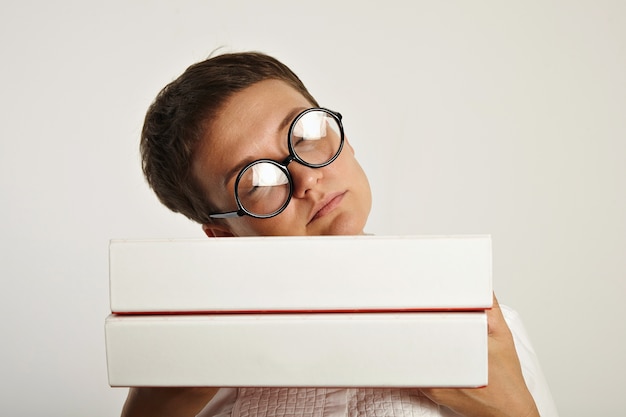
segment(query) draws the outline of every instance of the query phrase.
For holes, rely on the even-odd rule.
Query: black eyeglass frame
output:
[[[255,218],[263,219],[274,217],[284,211],[290,202],[294,191],[293,179],[287,167],[291,162],[295,161],[300,164],[312,168],[321,168],[329,165],[336,160],[342,151],[344,143],[344,131],[341,114],[326,108],[316,107],[304,110],[295,117],[290,126],[288,133],[288,146],[289,154],[286,159],[280,162],[270,159],[261,159],[253,161],[246,165],[239,173],[236,179],[234,187],[235,200],[238,207],[236,211],[208,214],[209,218],[216,218],[214,219],[241,217],[245,215]],[[287,178],[290,187],[288,196],[285,202],[280,208],[269,214],[261,215],[248,211],[242,204],[239,197],[238,185],[246,171],[259,163],[269,163],[274,165],[282,171]],[[309,163],[303,160],[295,151],[292,139],[293,137],[293,131],[298,121],[305,115],[314,111],[321,111],[328,114],[334,118],[338,125],[340,133],[340,143],[337,151],[328,161],[318,164]]]

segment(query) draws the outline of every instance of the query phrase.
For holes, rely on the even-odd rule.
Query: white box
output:
[[[489,236],[426,237],[422,236],[317,236],[301,237],[219,238],[195,240],[150,240],[146,241],[116,240],[110,242],[110,293],[111,309],[114,313],[173,312],[215,312],[316,311],[320,312],[369,311],[480,310],[492,305],[491,256],[491,240]]]
[[[141,316],[108,316],[105,326],[109,382],[111,386],[243,386],[358,387],[411,387],[430,386],[478,387],[487,385],[487,322],[485,312],[422,313],[244,314]]]

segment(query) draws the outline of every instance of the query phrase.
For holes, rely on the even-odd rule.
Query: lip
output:
[[[310,218],[308,224],[320,218],[333,211],[337,207],[338,207],[347,191],[343,191],[341,192],[333,193],[326,196],[318,203],[313,207],[312,214]]]

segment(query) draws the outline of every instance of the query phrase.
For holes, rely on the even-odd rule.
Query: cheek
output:
[[[356,159],[354,158],[352,154],[346,154],[343,158],[341,157],[337,159],[337,165],[336,170],[343,178],[347,178],[350,183],[360,188],[363,188],[369,190],[369,182],[363,169]]]
[[[246,216],[233,220],[240,222],[240,223],[231,227],[231,229],[236,236],[240,237],[269,236],[280,236],[293,235],[297,234],[297,228],[288,226],[292,223],[292,211],[289,206],[285,211],[278,216],[267,219],[256,219]]]
[[[355,156],[355,152],[353,147],[350,144],[346,136],[344,143],[344,146],[342,150],[342,153],[347,152],[353,157]]]
[[[254,224],[251,224],[249,220],[253,220],[246,216],[237,218],[231,219],[228,220],[228,225],[230,230],[235,237],[257,236],[260,234],[255,231]]]

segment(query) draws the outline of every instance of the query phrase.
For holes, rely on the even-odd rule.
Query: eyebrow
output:
[[[297,115],[305,110],[310,107],[296,107],[287,113],[287,114],[279,124],[278,126],[277,133],[279,134],[290,125]],[[251,156],[246,158],[240,163],[227,172],[224,181],[225,186],[230,182],[232,178],[239,174],[239,173],[245,166],[254,161],[260,158],[254,158]]]
[[[299,107],[292,109],[286,116],[280,124],[278,130],[279,133],[286,128],[292,123],[296,116],[308,108],[306,107]]]
[[[227,185],[231,180],[232,178],[239,174],[240,171],[247,165],[255,160],[250,157],[246,157],[243,161],[236,165],[230,170],[229,170],[224,178],[223,185],[224,183],[225,189]]]

